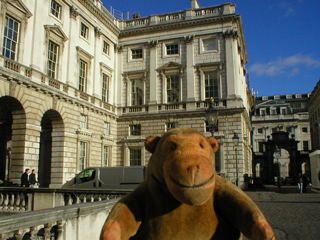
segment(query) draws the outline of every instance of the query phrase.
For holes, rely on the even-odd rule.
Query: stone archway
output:
[[[7,185],[14,183],[19,184],[20,180],[20,176],[24,170],[24,158],[25,144],[26,122],[26,117],[24,109],[21,103],[16,99],[12,97],[8,96],[0,97],[0,165],[0,179]]]
[[[63,121],[61,115],[57,111],[53,110],[48,110],[43,116],[41,122],[40,144],[39,157],[39,162],[38,177],[41,187],[49,187],[53,184],[60,184],[62,178],[63,168],[63,162],[64,130],[64,126]]]
[[[286,167],[287,176],[293,178],[291,179],[296,180],[299,173],[301,173],[301,163],[305,162],[309,163],[309,158],[307,154],[301,154],[298,150],[298,145],[299,141],[296,141],[292,135],[289,139],[289,132],[277,132],[272,134],[272,140],[269,135],[267,142],[263,142],[265,150],[260,156],[254,154],[253,165],[253,170],[255,173],[255,167],[258,162],[263,162],[263,175],[262,180],[264,184],[275,184],[275,176],[277,168],[284,172]],[[284,159],[279,158],[275,157],[275,152],[280,150],[286,153]],[[278,165],[284,165],[275,167],[275,163]]]

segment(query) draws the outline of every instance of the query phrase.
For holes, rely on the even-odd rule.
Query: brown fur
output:
[[[146,149],[152,153],[148,167],[146,180],[130,194],[121,199],[115,206],[109,215],[102,229],[100,240],[122,240],[126,239],[149,240],[172,240],[181,239],[186,240],[239,239],[241,232],[250,239],[259,240],[267,240],[274,239],[273,231],[256,204],[236,186],[217,175],[214,166],[214,154],[219,148],[218,142],[213,138],[206,138],[198,132],[192,129],[174,129],[169,131],[162,137],[148,137],[145,142]]]

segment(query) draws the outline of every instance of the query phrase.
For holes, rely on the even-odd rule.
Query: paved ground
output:
[[[258,191],[252,192],[248,191],[246,192],[256,203],[260,208],[273,228],[277,240],[320,240],[320,192],[312,192],[309,188],[308,193],[301,194],[297,193],[297,187],[293,187],[289,187],[282,189],[282,193],[279,193],[271,191]],[[247,238],[243,239],[247,240]]]

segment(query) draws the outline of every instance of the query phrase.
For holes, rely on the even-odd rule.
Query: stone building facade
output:
[[[252,135],[252,140],[254,156],[254,159],[260,159],[265,155],[267,142],[271,140],[271,136],[275,133],[283,132],[288,134],[288,140],[290,139],[296,143],[289,147],[288,150],[279,147],[278,152],[276,152],[277,156],[274,156],[274,161],[280,164],[280,176],[283,178],[292,176],[292,165],[290,169],[290,160],[294,157],[287,151],[292,148],[296,148],[303,163],[303,166],[299,166],[298,172],[306,175],[309,171],[309,164],[305,164],[305,155],[309,154],[311,150],[310,128],[309,121],[309,117],[307,105],[310,94],[289,94],[285,95],[280,95],[256,97],[255,104],[251,117],[253,130]],[[255,174],[258,178],[262,169],[259,163],[255,166]],[[277,134],[274,136],[278,137]],[[302,168],[300,172],[300,167]]]
[[[310,123],[312,146],[312,151],[310,154],[312,185],[312,186],[316,188],[320,188],[320,79],[311,94],[310,98],[308,102],[308,110],[310,118]]]
[[[179,12],[121,21],[113,17],[105,8],[100,0],[45,0],[41,1],[25,0],[5,0],[0,2],[1,15],[0,22],[0,136],[0,178],[8,182],[19,183],[20,176],[25,168],[37,169],[42,186],[59,187],[87,166],[147,165],[150,155],[143,147],[145,136],[160,135],[174,127],[191,127],[207,135],[206,115],[209,99],[213,96],[219,115],[218,128],[215,135],[221,146],[217,156],[217,169],[219,173],[235,183],[237,173],[242,183],[244,174],[251,175],[252,159],[250,131],[251,127],[249,114],[253,104],[253,99],[246,82],[247,53],[241,19],[235,12],[235,5],[229,3],[202,9],[196,0],[191,1],[191,9]],[[236,130],[240,140],[236,157],[232,136]],[[236,158],[239,163],[236,169]]]

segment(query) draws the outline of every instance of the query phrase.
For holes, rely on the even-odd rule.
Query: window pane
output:
[[[104,150],[103,161],[104,159],[103,164],[105,166],[109,166],[110,154],[110,146],[104,146]]]
[[[19,22],[18,22],[9,16],[6,16],[6,24],[4,30],[3,47],[2,51],[2,55],[13,60],[16,60],[17,47],[18,43],[19,26],[20,26]]]
[[[56,78],[57,66],[58,53],[59,47],[58,45],[51,41],[49,41],[48,50],[48,73],[47,71],[48,76],[52,78]]]
[[[133,49],[131,50],[132,52],[132,59],[141,59],[143,57],[143,53],[142,49]]]
[[[102,101],[105,102],[109,102],[109,76],[108,76],[105,74],[103,74],[102,87]]]
[[[166,44],[167,51],[167,55],[170,55],[179,54],[179,45],[177,44],[168,44],[167,46]]]
[[[87,156],[87,149],[86,144],[87,146],[86,142],[80,142],[80,146],[79,159],[79,170],[81,171],[85,169],[86,168]]]
[[[83,92],[86,92],[87,74],[87,63],[82,60],[80,60],[79,77],[79,90]]]
[[[129,126],[130,128],[130,135],[132,136],[136,136],[141,135],[141,125],[131,125]]]
[[[180,76],[169,76],[171,77],[167,77],[167,101],[168,103],[172,103],[179,102],[180,100]]]
[[[142,105],[143,103],[143,91],[144,85],[142,80],[134,80],[133,82],[132,80],[131,93],[131,104],[132,106],[137,105]]]
[[[87,39],[88,39],[88,34],[89,28],[85,25],[82,23],[81,24],[81,36]]]
[[[216,39],[204,39],[203,42],[203,50],[206,51],[216,50],[217,48]]]
[[[51,12],[55,17],[60,18],[61,6],[62,5],[60,5],[54,0],[52,0],[51,3]]]
[[[130,166],[141,166],[141,149],[130,148]]]
[[[108,55],[109,55],[110,47],[110,45],[105,41],[104,40],[103,47],[103,52]]]
[[[217,98],[219,97],[219,93],[218,76],[216,71],[214,72],[207,72],[204,74],[205,78],[205,99],[209,99],[212,97]]]

